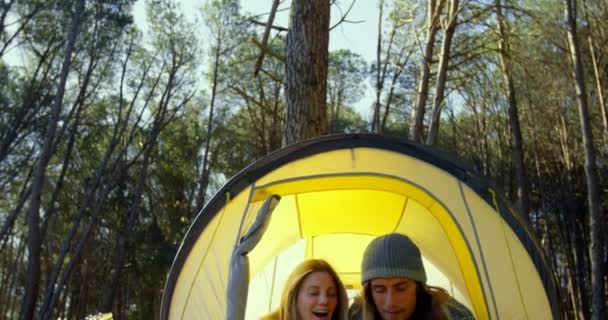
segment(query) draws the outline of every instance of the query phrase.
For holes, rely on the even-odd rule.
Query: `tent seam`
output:
[[[243,229],[244,222],[248,216],[248,212],[250,208],[251,202],[252,197],[255,189],[256,189],[255,185],[255,181],[251,186],[247,201],[247,203],[245,206],[243,214],[241,216],[241,221],[239,227],[234,244],[233,248],[233,252],[238,246],[239,240],[241,236]]]
[[[399,218],[398,221],[393,230],[394,233],[403,221],[408,202],[409,202],[409,197],[404,196],[405,200],[404,199],[404,204]]]
[[[504,221],[505,220],[501,219],[501,226],[509,254],[510,261],[512,266],[513,273],[516,279],[517,279],[516,283],[520,298],[520,302],[526,315],[526,319],[530,319],[527,311],[527,307],[524,301],[523,302],[523,297],[521,287],[519,282],[519,278],[516,271],[511,248],[504,225]],[[492,195],[495,207],[498,212],[499,208],[494,191],[495,190],[489,189]]]
[[[303,236],[301,220],[299,203],[298,196],[299,194],[295,193],[297,194],[294,194],[295,204],[297,214],[298,226],[298,227],[300,238],[304,238]]]
[[[270,294],[268,307],[267,311],[270,312],[272,306],[274,291],[276,276],[276,270],[278,258],[278,256],[275,256],[274,261],[271,286],[270,289]]]
[[[217,225],[210,240],[208,245],[207,250],[204,251],[205,253],[198,266],[197,271],[195,275],[188,291],[188,295],[186,297],[185,301],[188,302],[190,298],[191,292],[197,277],[201,270],[201,266],[209,253],[209,248],[213,242],[213,240],[215,237],[222,221],[226,210],[226,206],[224,206],[222,211]],[[186,302],[181,312],[180,319],[184,319],[184,315],[187,304]],[[229,193],[227,193],[227,197],[229,197]],[[227,199],[227,203],[228,203],[230,199]]]
[[[488,272],[484,254],[481,246],[477,229],[476,225],[474,221],[473,217],[463,190],[462,183],[458,180],[458,185],[460,193],[472,226],[474,235],[481,258],[481,260],[486,280],[487,281],[494,308],[494,312],[498,320],[499,318],[498,313],[498,309],[497,307],[492,284]],[[482,285],[482,289],[485,296],[485,291]],[[487,307],[487,300],[486,302],[486,309]]]

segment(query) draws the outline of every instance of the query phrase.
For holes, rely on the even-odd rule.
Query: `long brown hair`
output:
[[[409,320],[417,320],[421,319],[428,320],[452,320],[447,309],[449,304],[453,299],[446,290],[442,288],[433,286],[429,286],[420,282],[416,282],[417,287],[416,296],[416,307]],[[373,301],[370,282],[368,280],[362,287],[360,296],[355,298],[355,304],[359,304],[355,308],[361,308],[358,311],[362,313],[362,320],[370,320],[381,319],[380,314]]]
[[[304,261],[298,265],[290,275],[282,292],[280,304],[277,310],[261,318],[261,320],[299,320],[297,308],[297,296],[302,284],[307,276],[315,272],[326,272],[330,274],[335,284],[338,296],[338,300],[337,305],[331,320],[346,320],[348,305],[348,299],[346,291],[343,284],[335,271],[327,261],[319,259],[310,259]]]

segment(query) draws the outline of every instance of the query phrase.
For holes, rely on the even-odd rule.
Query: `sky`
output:
[[[330,32],[330,50],[345,48],[362,55],[366,60],[370,61],[375,58],[378,15],[377,1],[371,0],[354,0],[354,5],[348,15],[348,20],[355,21],[359,21],[359,23],[343,23]],[[272,0],[241,0],[241,6],[243,14],[247,12],[257,15],[264,15],[260,20],[265,22],[267,18],[267,14],[271,7]],[[181,0],[184,11],[189,18],[193,19],[195,14],[200,11],[200,8],[207,0]],[[275,18],[275,25],[287,27],[290,1],[283,1]],[[351,3],[351,0],[339,0],[339,7],[334,5],[331,13],[332,27],[342,16],[341,11],[345,13]],[[137,0],[133,8],[136,24],[141,25],[145,24],[145,0]]]
[[[330,35],[329,50],[348,49],[363,56],[368,63],[375,61],[376,51],[378,16],[377,0],[338,0],[339,6],[332,6],[331,21],[330,25],[333,26],[343,15],[351,4],[351,1],[355,1],[353,6],[347,17],[348,21],[358,21],[358,23],[342,23],[331,31]],[[251,13],[257,15],[264,15],[258,20],[267,22],[267,14],[270,10],[273,0],[241,0],[241,9],[243,13]],[[369,119],[371,112],[369,107],[374,99],[373,89],[368,82],[366,94],[354,108],[366,119]],[[206,0],[182,0],[181,4],[187,17],[193,20]],[[142,30],[146,30],[145,0],[137,0],[133,8],[135,22]],[[275,18],[274,25],[287,27],[290,1],[283,1]],[[261,32],[264,27],[260,27]]]

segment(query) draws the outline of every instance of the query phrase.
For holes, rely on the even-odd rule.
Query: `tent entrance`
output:
[[[485,300],[478,277],[479,273],[471,255],[468,244],[452,214],[431,194],[422,188],[399,177],[369,173],[343,174],[299,177],[276,181],[254,187],[250,195],[250,202],[244,218],[242,230],[247,230],[255,219],[255,214],[265,198],[271,194],[281,195],[282,199],[273,212],[270,223],[259,244],[249,254],[251,284],[249,291],[251,300],[265,297],[267,301],[250,301],[247,306],[254,306],[258,310],[266,310],[278,302],[282,284],[295,265],[306,258],[321,258],[331,262],[347,287],[356,290],[360,287],[360,267],[363,250],[376,235],[392,232],[406,233],[420,246],[429,270],[429,283],[440,286],[455,293],[458,299],[471,307],[486,311]]]
[[[251,279],[245,317],[246,320],[257,320],[262,316],[275,309],[280,303],[282,290],[289,273],[295,268],[297,264],[308,256],[306,243],[304,240],[300,240],[273,258]],[[435,266],[423,256],[423,261],[429,280],[429,284],[442,287],[447,290],[450,294],[471,307],[467,297],[458,290],[450,280]],[[341,278],[348,282],[352,282],[356,283],[360,280],[358,272],[356,274],[346,273],[342,270],[340,274]],[[347,292],[350,299],[360,293],[360,288],[347,285]],[[368,236],[370,242],[374,236]],[[333,237],[333,234],[326,237]]]

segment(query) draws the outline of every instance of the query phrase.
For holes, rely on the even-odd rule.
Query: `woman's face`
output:
[[[334,280],[328,272],[324,271],[317,271],[306,276],[297,294],[297,308],[300,320],[331,320],[334,313],[338,302],[338,291]]]

